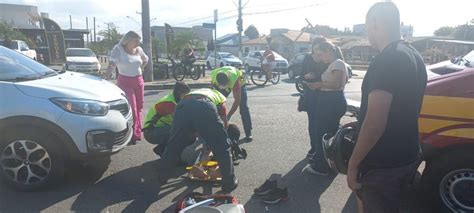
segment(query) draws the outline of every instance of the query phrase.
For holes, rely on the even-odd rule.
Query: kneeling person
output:
[[[171,169],[176,167],[180,161],[182,151],[188,146],[194,143],[195,139],[195,133],[197,133],[205,140],[207,145],[212,151],[216,160],[219,164],[222,175],[222,192],[229,193],[237,187],[237,180],[234,174],[234,170],[231,155],[229,141],[226,131],[227,124],[225,98],[221,93],[216,90],[210,89],[200,89],[195,91],[191,92],[184,96],[183,100],[177,105],[171,132],[171,137],[163,154],[162,161],[162,166],[166,169]],[[163,179],[168,179],[167,175],[171,172],[162,171],[161,174],[165,175]]]
[[[156,102],[149,110],[146,116],[143,130],[145,139],[152,144],[156,144],[157,145],[153,150],[156,154],[161,156],[164,150],[166,144],[169,139],[171,130],[171,126],[173,121],[173,116],[176,106],[184,96],[186,94],[190,92],[190,88],[183,82],[176,82],[174,87],[173,92],[163,97]]]

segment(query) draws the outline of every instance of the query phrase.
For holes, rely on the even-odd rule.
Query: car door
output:
[[[211,67],[215,67],[214,53],[212,53],[214,52],[210,53],[208,57],[208,61]]]
[[[251,58],[251,66],[254,68],[259,69],[261,66],[261,56],[260,52],[254,52]]]

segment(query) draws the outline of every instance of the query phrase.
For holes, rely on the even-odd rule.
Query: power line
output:
[[[281,9],[266,11],[255,12],[243,13],[243,15],[258,15],[275,13],[304,9],[310,7],[315,7],[320,6],[326,4],[326,2],[320,2],[322,3],[311,4],[297,7]],[[195,24],[200,23],[205,20],[211,19],[215,16],[205,16],[207,17],[203,17],[191,20],[176,24],[172,24],[175,26],[182,26]],[[233,15],[221,18],[219,19],[222,21],[238,17],[238,14],[234,14],[236,15]],[[219,15],[222,15],[237,11],[237,9],[233,9],[235,10],[224,11],[226,12],[219,13]]]
[[[179,26],[186,25],[186,24],[199,22],[203,20],[211,19],[215,16],[211,15],[213,16],[208,16],[195,19],[190,20],[183,22],[175,24],[172,25],[176,26]],[[221,13],[219,13],[219,16],[222,15],[237,11],[237,9],[233,9],[235,10],[231,10],[225,11]]]
[[[318,4],[313,4],[297,7],[282,9],[268,11],[258,12],[244,13],[244,15],[256,15],[265,14],[276,13],[288,11],[295,10],[304,9],[310,7],[315,7],[323,5],[325,3],[316,3]]]

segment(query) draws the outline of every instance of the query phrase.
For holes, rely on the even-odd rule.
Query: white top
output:
[[[342,82],[342,86],[340,88],[336,89],[331,89],[323,88],[320,90],[325,91],[343,91],[347,82],[348,76],[347,66],[345,62],[339,59],[337,59],[330,64],[327,69],[323,74],[322,72],[322,81],[325,82],[334,82],[338,80],[334,74],[333,70],[340,70],[344,72],[343,74],[343,78],[339,80],[343,81]]]
[[[110,55],[110,61],[117,65],[119,74],[124,76],[133,77],[137,76],[142,75],[142,71],[141,67],[143,63],[148,63],[148,56],[144,52],[141,47],[137,47],[137,53],[133,55],[128,54],[124,49],[122,45],[118,44],[114,46],[114,47]]]

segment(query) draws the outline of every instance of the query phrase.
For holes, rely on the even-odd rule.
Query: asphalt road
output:
[[[240,145],[249,152],[249,157],[234,168],[241,185],[233,193],[245,207],[247,212],[355,212],[355,199],[346,185],[345,176],[341,175],[324,177],[301,173],[302,168],[306,165],[305,155],[309,148],[309,138],[307,130],[307,115],[296,110],[298,96],[293,83],[284,77],[278,85],[271,85],[261,88],[249,86],[249,101],[254,129],[253,131],[254,141]],[[157,167],[159,161],[152,151],[152,145],[143,140],[137,145],[131,146],[111,157],[111,163],[105,171],[97,166],[98,162],[86,167],[72,166],[68,169],[65,181],[53,187],[37,192],[18,192],[0,183],[0,212],[73,212],[174,212],[175,202],[192,191],[207,193],[214,193],[221,188],[210,183],[193,182],[179,176],[162,187],[157,181]],[[273,205],[265,205],[253,193],[253,189],[260,185],[272,175],[281,178],[279,185],[288,187],[290,197],[288,201]],[[356,77],[346,86],[346,96],[351,99],[360,100],[360,91],[361,77]],[[144,113],[156,100],[170,91],[146,91],[146,100]],[[193,146],[185,151],[183,158],[192,161],[196,156],[199,146]],[[241,125],[240,114],[232,117],[231,122]],[[353,118],[344,117],[343,123]],[[233,101],[230,97],[229,104]]]

